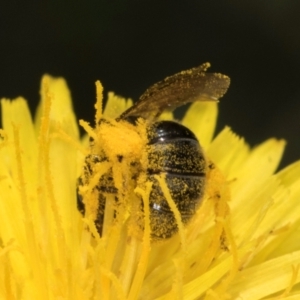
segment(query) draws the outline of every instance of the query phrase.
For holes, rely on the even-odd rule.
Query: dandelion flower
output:
[[[117,208],[122,212],[114,216],[114,199],[107,199],[104,220],[105,232],[100,236],[95,222],[96,215],[95,187],[99,178],[112,166],[103,161],[90,180],[78,188],[78,181],[84,165],[85,158],[90,157],[88,137],[80,139],[78,125],[72,107],[70,93],[64,80],[43,76],[41,87],[41,102],[37,110],[35,121],[31,117],[26,101],[21,98],[11,101],[2,99],[2,123],[0,147],[0,255],[0,299],[198,299],[300,299],[299,281],[300,251],[299,231],[300,227],[300,162],[295,163],[275,174],[286,143],[282,140],[270,139],[252,149],[226,126],[213,140],[217,114],[217,104],[213,102],[201,102],[192,104],[181,122],[193,131],[202,145],[208,164],[207,183],[201,205],[192,219],[185,227],[178,223],[179,233],[168,239],[157,241],[150,241],[149,202],[150,185],[136,187],[134,180],[128,183],[129,188],[124,193],[131,199],[143,199],[144,211],[139,215],[140,207],[131,203],[130,211],[122,202]],[[126,100],[109,93],[104,115],[112,120],[133,104],[130,100]],[[133,134],[130,125],[122,135],[130,134],[131,151],[140,151],[140,137]],[[86,207],[84,217],[79,211],[77,205],[77,193],[90,199],[90,205]],[[102,86],[97,83],[96,120],[102,113]],[[80,121],[91,141],[96,138],[94,129],[88,123]],[[120,132],[116,131],[105,137],[109,141],[120,138]],[[118,188],[122,190],[122,179],[113,178]],[[126,172],[131,166],[122,164],[121,171]],[[136,219],[130,220],[129,213],[136,212]],[[110,147],[120,146],[120,140]],[[163,116],[168,119],[172,118],[171,114]],[[144,222],[141,229],[140,220]]]

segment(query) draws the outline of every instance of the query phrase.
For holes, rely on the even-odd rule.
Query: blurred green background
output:
[[[220,103],[219,130],[228,124],[237,134],[245,137],[252,147],[271,136],[287,139],[288,143],[282,166],[300,158],[300,1],[283,0],[263,1],[216,0],[204,1],[119,1],[59,1],[40,1],[39,5],[13,1],[0,4],[0,96],[11,98],[21,95],[27,98],[33,112],[38,102],[40,79],[44,73],[65,77],[71,90],[77,116],[89,121],[93,121],[95,96],[94,81],[100,78],[106,91],[112,90],[119,94],[136,100],[147,87],[169,75],[196,66],[207,61],[211,62],[213,72],[221,72],[230,76],[232,81],[229,91]]]

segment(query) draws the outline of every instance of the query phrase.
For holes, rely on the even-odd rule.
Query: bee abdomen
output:
[[[198,207],[203,194],[205,179],[203,176],[186,176],[169,174],[165,174],[165,180],[171,196],[181,216],[181,220],[183,224],[187,224],[195,213]],[[150,195],[150,206],[151,216],[150,221],[152,233],[152,237],[156,239],[168,238],[178,231],[177,221],[172,210],[167,201],[159,183],[152,174],[149,178],[153,183]]]
[[[200,176],[204,174],[205,170],[205,161],[200,147],[198,141],[193,140],[189,139],[177,138],[172,140],[168,140],[151,145],[148,146],[148,173],[168,172],[176,174]]]
[[[150,199],[151,222],[152,236],[159,239],[171,237],[178,229],[177,222],[159,183],[155,178],[156,174],[164,175],[167,187],[174,202],[181,215],[181,221],[185,224],[189,221],[194,214],[200,202],[204,192],[205,178],[205,159],[202,150],[196,137],[189,129],[177,123],[169,121],[162,121],[154,124],[149,132],[148,155],[148,177],[153,184]]]

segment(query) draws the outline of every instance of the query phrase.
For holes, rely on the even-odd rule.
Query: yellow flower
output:
[[[42,81],[41,102],[33,123],[25,99],[19,98],[13,101],[2,100],[2,124],[0,150],[0,299],[216,299],[300,299],[300,241],[299,237],[300,229],[300,162],[296,162],[274,175],[283,152],[285,141],[270,139],[252,150],[227,127],[212,140],[217,114],[217,103],[194,103],[181,122],[194,132],[200,141],[208,161],[207,184],[201,206],[189,224],[184,227],[177,216],[179,232],[170,239],[150,242],[149,211],[148,206],[150,185],[140,186],[129,183],[124,193],[131,193],[128,202],[130,211],[124,203],[119,203],[117,218],[113,213],[115,208],[108,204],[105,209],[113,215],[104,220],[105,231],[101,238],[94,223],[96,216],[94,188],[101,175],[111,167],[103,162],[89,181],[82,185],[79,192],[88,203],[84,217],[79,212],[77,206],[77,182],[82,170],[84,159],[90,155],[87,137],[80,140],[69,91],[64,79],[55,79],[45,76]],[[105,118],[114,118],[131,105],[131,101],[126,101],[110,93],[107,106],[104,112]],[[140,141],[129,126],[124,129],[136,151],[140,151]],[[96,121],[102,116],[101,105],[102,89],[99,82],[97,86]],[[85,122],[81,121],[89,136],[96,139],[100,125],[93,129]],[[142,197],[144,204],[144,218],[139,213],[139,207],[134,205],[136,197]],[[107,142],[117,138],[120,132],[118,128],[106,136]],[[122,191],[122,179],[114,178],[116,184]],[[158,178],[164,191],[168,194],[163,178]],[[120,165],[120,171],[125,173],[129,165]],[[171,204],[174,214],[178,213],[176,206]],[[120,141],[113,141],[111,145],[120,146]],[[129,218],[129,212],[136,214],[136,218]]]

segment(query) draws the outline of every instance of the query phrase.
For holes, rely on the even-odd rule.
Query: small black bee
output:
[[[156,176],[163,175],[171,196],[181,215],[182,224],[186,224],[194,215],[204,193],[207,166],[203,152],[199,143],[192,131],[177,122],[169,121],[157,121],[158,117],[166,110],[172,110],[189,102],[202,101],[216,101],[226,93],[231,80],[225,75],[214,73],[205,73],[210,63],[206,63],[198,67],[178,73],[159,82],[147,89],[137,102],[112,122],[102,118],[98,125],[101,142],[91,141],[91,154],[86,157],[83,175],[79,180],[79,186],[89,183],[95,172],[97,165],[107,163],[108,167],[106,173],[100,175],[99,180],[94,187],[94,194],[97,201],[97,213],[95,217],[95,223],[99,234],[103,235],[103,224],[105,216],[106,206],[112,202],[117,207],[121,196],[125,198],[127,193],[135,194],[132,188],[129,192],[129,186],[137,187],[137,182],[148,181],[152,182],[152,188],[149,196],[151,239],[164,239],[173,236],[178,230],[177,222],[173,212],[168,203]],[[118,127],[117,123],[121,123],[135,131],[142,137],[139,124],[144,123],[146,129],[144,133],[145,140],[143,149],[138,149],[137,153],[141,152],[146,153],[146,161],[141,154],[130,156],[128,150],[110,148],[107,144],[101,129],[108,125],[113,130]],[[123,173],[121,183],[116,183],[114,173],[125,160],[128,175]],[[78,201],[78,208],[84,215],[85,207],[83,197],[79,194]],[[140,210],[143,211],[143,204],[140,198]],[[116,207],[112,219],[116,218]],[[125,141],[124,147],[131,147]]]

